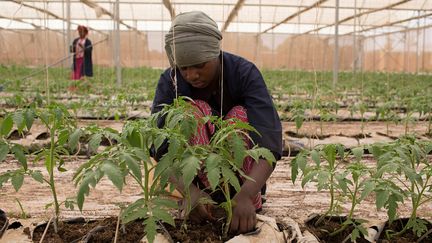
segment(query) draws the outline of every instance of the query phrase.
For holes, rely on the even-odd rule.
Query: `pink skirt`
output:
[[[71,76],[72,76],[71,79],[73,80],[77,80],[81,79],[82,75],[82,71],[83,61],[83,57],[79,58],[76,58],[75,61],[75,66]]]

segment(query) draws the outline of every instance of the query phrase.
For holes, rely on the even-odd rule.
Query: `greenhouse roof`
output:
[[[339,0],[339,22],[335,20],[337,0],[293,0],[287,1],[265,0],[225,0],[221,1],[203,0],[123,0],[119,2],[119,11],[120,29],[142,32],[153,31],[165,31],[169,30],[171,17],[178,13],[196,10],[204,11],[217,22],[222,31],[232,32],[269,33],[314,34],[333,34],[335,30],[335,23],[338,22],[339,34],[360,33],[366,35],[373,35],[389,32],[393,32],[432,26],[432,0]],[[89,26],[94,30],[104,31],[114,29],[116,1],[112,0],[52,0],[48,1],[36,0],[2,0],[0,11],[0,29],[41,29],[66,30],[70,19],[71,28],[75,28],[79,24]]]

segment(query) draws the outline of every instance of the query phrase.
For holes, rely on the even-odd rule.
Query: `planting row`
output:
[[[177,200],[171,199],[170,194],[175,189],[170,179],[181,180],[186,189],[183,193],[186,203],[182,209],[186,216],[179,227],[187,232],[187,217],[192,208],[192,200],[188,189],[196,176],[205,171],[209,182],[208,190],[221,193],[225,198],[225,202],[219,205],[225,212],[221,217],[225,222],[221,230],[223,239],[227,239],[232,213],[231,190],[240,191],[240,182],[237,173],[243,178],[248,178],[241,169],[245,157],[249,156],[256,162],[262,157],[271,163],[275,162],[273,155],[269,150],[255,146],[251,148],[246,148],[244,139],[250,139],[247,133],[256,131],[249,125],[236,120],[222,120],[216,117],[194,118],[192,105],[180,98],[173,105],[165,107],[162,112],[155,114],[144,120],[127,122],[121,132],[111,129],[94,127],[78,128],[65,107],[60,105],[52,105],[44,110],[27,108],[6,115],[1,124],[0,131],[2,138],[0,146],[0,161],[3,161],[10,151],[20,163],[20,168],[0,174],[0,187],[10,182],[17,192],[22,187],[25,178],[29,177],[49,187],[53,200],[46,207],[53,207],[52,228],[56,237],[63,237],[66,224],[59,221],[62,206],[73,210],[77,206],[81,211],[91,188],[96,186],[103,177],[107,177],[120,192],[127,186],[125,178],[131,178],[141,191],[137,200],[121,209],[120,222],[124,225],[139,220],[144,226],[143,232],[151,243],[155,238],[157,230],[165,229],[164,223],[175,226],[174,216],[170,212],[178,208]],[[80,141],[84,136],[93,152],[97,150],[103,138],[113,141],[103,150],[93,156],[74,172],[74,182],[77,187],[77,196],[59,201],[55,174],[66,172],[64,156],[79,150]],[[48,147],[44,147],[35,152],[33,162],[44,161],[46,173],[28,168],[28,159],[22,146],[12,143],[3,137],[9,134],[14,125],[20,133],[30,129],[35,119],[39,119],[46,127],[49,132],[50,142]],[[218,128],[209,145],[189,145],[190,139],[199,124],[206,124],[209,120]],[[167,145],[167,152],[157,164],[153,163],[150,151],[156,151]],[[157,126],[158,121],[164,117],[166,125],[162,129]],[[207,198],[208,204],[215,205],[213,201]],[[205,164],[205,170],[200,168]],[[46,227],[51,227],[49,222]]]
[[[370,232],[364,224],[367,219],[355,218],[356,210],[366,198],[370,197],[374,198],[377,211],[383,208],[387,211],[388,221],[380,236],[380,240],[388,240],[392,242],[432,242],[432,224],[418,215],[419,209],[432,200],[432,168],[430,156],[432,145],[431,141],[419,141],[409,136],[390,143],[378,143],[364,147],[358,147],[348,151],[342,144],[331,144],[318,146],[312,150],[305,150],[299,153],[291,162],[291,178],[293,183],[301,179],[301,186],[305,187],[311,183],[316,184],[318,191],[325,190],[329,195],[328,209],[320,215],[315,217],[308,222],[308,227],[325,242],[342,242],[349,238],[353,241],[363,238],[368,238]],[[398,218],[398,207],[409,202],[412,210],[406,221]],[[377,163],[373,166],[368,166],[362,161],[364,150],[371,152]],[[348,211],[341,212],[340,205],[348,201],[350,205]]]

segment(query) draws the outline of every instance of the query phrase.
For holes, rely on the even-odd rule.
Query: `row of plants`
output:
[[[348,108],[350,115],[350,119],[355,120],[359,120],[361,123],[361,133],[364,134],[364,128],[369,121],[381,121],[385,122],[386,131],[386,135],[389,135],[389,126],[392,124],[397,125],[402,124],[404,127],[405,135],[409,134],[409,127],[416,124],[419,121],[427,121],[427,127],[425,134],[432,136],[432,96],[417,98],[415,103],[413,103],[413,106],[404,113],[399,112],[393,109],[393,101],[388,102],[370,110],[364,103],[355,104]],[[285,108],[279,107],[278,111],[282,109],[288,112],[287,114],[281,113],[281,119],[286,119],[295,122],[296,132],[301,128],[304,122],[314,120],[319,121],[321,135],[323,135],[323,124],[327,122],[335,122],[347,120],[347,117],[337,116],[341,109],[336,102],[330,102],[323,104],[321,100],[317,99],[316,101],[310,101],[294,100],[289,108]],[[372,113],[372,112],[376,114],[373,116],[366,116],[367,113]]]
[[[179,228],[185,232],[193,229],[188,228],[187,215],[191,212],[193,206],[188,189],[204,165],[210,185],[207,189],[213,192],[221,191],[227,202],[218,205],[225,210],[223,237],[227,239],[233,204],[231,190],[240,191],[240,182],[238,175],[247,179],[251,179],[241,171],[244,158],[249,155],[257,162],[261,157],[272,163],[276,161],[269,150],[255,146],[251,148],[245,147],[245,139],[250,139],[248,132],[257,132],[249,124],[234,120],[222,120],[218,117],[205,117],[198,120],[193,114],[193,106],[187,100],[179,99],[171,105],[146,119],[127,122],[121,132],[106,128],[102,129],[95,126],[77,127],[76,122],[63,105],[53,104],[45,109],[30,107],[6,114],[1,123],[0,161],[4,161],[9,152],[20,162],[20,168],[8,171],[0,175],[0,187],[7,185],[9,181],[17,192],[25,182],[25,178],[29,177],[41,183],[45,183],[50,189],[53,200],[47,207],[53,207],[52,223],[47,224],[47,228],[52,226],[54,235],[68,225],[60,219],[62,206],[72,210],[77,206],[81,211],[85,206],[85,198],[96,185],[106,176],[120,192],[127,186],[126,181],[130,179],[138,185],[141,190],[139,199],[121,208],[120,221],[122,225],[127,225],[131,222],[141,222],[144,226],[143,234],[152,243],[158,230],[167,228],[165,224],[175,225],[173,209],[178,209],[177,201],[168,195],[175,189],[172,179],[182,182],[186,189],[183,193],[187,203],[184,211],[186,216]],[[67,168],[64,157],[77,152],[84,143],[96,152],[103,138],[109,139],[110,143],[104,150],[96,153],[75,172],[73,180],[77,188],[76,196],[60,202],[56,186],[56,173],[63,173]],[[19,145],[12,143],[5,138],[15,126],[20,133],[30,129],[35,119],[41,120],[50,133],[50,145],[30,155]],[[189,141],[197,126],[211,121],[218,128],[208,145],[190,145]],[[158,149],[165,144],[168,150],[158,163],[153,163],[150,152]],[[33,163],[44,161],[45,171],[32,170],[28,163],[31,159]],[[201,198],[201,202],[216,205],[210,198]],[[162,118],[166,122],[163,128],[158,128],[158,123]],[[40,234],[32,240],[39,240],[44,237]],[[116,233],[120,230],[117,225]]]
[[[146,100],[143,96],[135,95],[118,94],[110,97],[96,96],[98,97],[82,97],[71,100],[67,100],[63,98],[59,99],[52,99],[54,102],[63,104],[75,117],[85,117],[104,120],[105,119],[111,119],[120,120],[132,116],[131,111],[140,110],[150,112],[150,107],[148,102],[142,102]],[[20,94],[15,94],[11,96],[7,96],[0,98],[0,100],[4,100],[3,106],[5,111],[3,112],[27,107],[35,103],[38,107],[42,107],[48,105],[48,99],[37,92],[34,97],[30,96],[24,96]]]
[[[420,141],[411,136],[407,136],[390,143],[377,143],[364,147],[360,147],[348,150],[341,144],[331,144],[318,146],[312,150],[303,150],[292,160],[291,178],[293,183],[301,179],[301,186],[305,187],[312,183],[316,184],[318,191],[328,191],[329,203],[328,209],[318,216],[307,222],[307,226],[324,242],[341,242],[349,239],[354,242],[368,237],[368,231],[364,224],[367,220],[360,218],[356,218],[356,211],[366,199],[375,200],[376,210],[383,209],[387,211],[388,220],[380,236],[376,236],[375,240],[388,240],[392,242],[428,242],[432,240],[432,224],[418,215],[418,209],[428,204],[432,199],[432,167],[431,163],[432,141]],[[405,220],[398,213],[398,206],[408,203],[411,205],[411,212]],[[363,160],[365,151],[371,153],[376,163],[373,167],[367,167]],[[348,210],[342,207],[343,203],[348,203]]]
[[[392,101],[395,109],[408,109],[417,103],[416,99],[422,99],[422,97],[430,97],[432,76],[425,74],[393,73],[379,73],[369,72],[355,73],[343,72],[339,74],[339,81],[334,87],[333,83],[332,72],[320,71],[274,70],[263,70],[263,75],[269,90],[276,100],[280,100],[284,104],[296,99],[309,100],[316,100],[318,96],[322,103],[336,102],[342,107],[349,107],[361,103],[369,107],[376,107]],[[102,95],[108,97],[114,93],[133,94],[147,94],[147,99],[151,101],[160,73],[164,70],[148,68],[122,68],[122,84],[120,88],[116,82],[115,68],[95,66],[95,75],[86,82],[75,82],[69,80],[70,71],[68,68],[54,67],[50,68],[45,73],[43,67],[30,68],[21,66],[10,66],[0,65],[0,83],[5,91],[12,92],[26,91],[43,93],[47,91],[46,79],[50,79],[49,86],[50,93],[61,94],[70,86],[74,84],[78,85],[77,93]],[[89,84],[80,87],[81,83]]]
[[[71,101],[62,101],[74,116],[98,119],[131,119],[135,110],[145,111],[149,112],[149,102],[145,102],[144,96],[134,95],[119,94],[109,97],[98,96],[89,98],[82,97]],[[419,120],[427,120],[427,128],[425,132],[425,136],[432,136],[432,98],[422,97],[416,99],[417,105],[402,115],[398,111],[394,110],[392,104],[395,102],[389,102],[369,111],[367,106],[361,103],[348,108],[352,119],[355,115],[361,121],[361,134],[364,134],[364,128],[369,121],[385,121],[386,130],[386,135],[390,137],[389,126],[392,124],[397,125],[402,124],[405,130],[405,134],[408,134],[411,125],[415,125]],[[320,125],[320,135],[323,136],[323,125],[327,122],[337,122],[346,119],[338,116],[340,108],[336,102],[328,102],[324,104],[321,100],[317,99],[316,101],[311,101],[305,102],[301,100],[295,100],[290,108],[289,113],[281,113],[281,118],[290,120],[295,122],[297,134],[305,121],[314,120],[318,120]],[[12,105],[12,110],[27,107],[36,103],[38,107],[42,107],[48,103],[48,99],[38,93],[33,97],[27,96],[27,97],[17,94],[5,97],[6,103]],[[375,116],[371,117],[365,113],[375,111]],[[313,116],[311,118],[311,110],[314,110]]]

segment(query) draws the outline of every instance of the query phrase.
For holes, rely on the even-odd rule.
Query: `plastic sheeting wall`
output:
[[[430,42],[432,35],[432,28],[409,31],[364,38],[360,36],[356,36],[357,45],[353,45],[353,36],[349,35],[340,37],[339,41],[340,49],[340,70],[351,71],[356,66],[358,71],[419,72],[432,72],[432,46]],[[272,69],[322,70],[332,71],[333,66],[334,36],[312,35],[266,34],[257,36],[256,34],[228,32],[224,33],[223,46],[224,50],[241,55],[255,63],[261,68]],[[67,66],[71,64],[68,51],[69,47],[62,32],[22,30],[20,31],[0,30],[0,63],[7,65],[13,64],[31,66],[44,66],[46,61],[49,65],[65,59],[56,66]],[[126,67],[137,67],[144,66],[162,68],[169,66],[164,51],[164,32],[151,32],[138,34],[133,31],[121,31],[121,66]],[[113,52],[112,33],[107,31],[105,35],[93,31],[88,37],[95,43],[93,54],[94,64],[104,66],[114,66]]]

